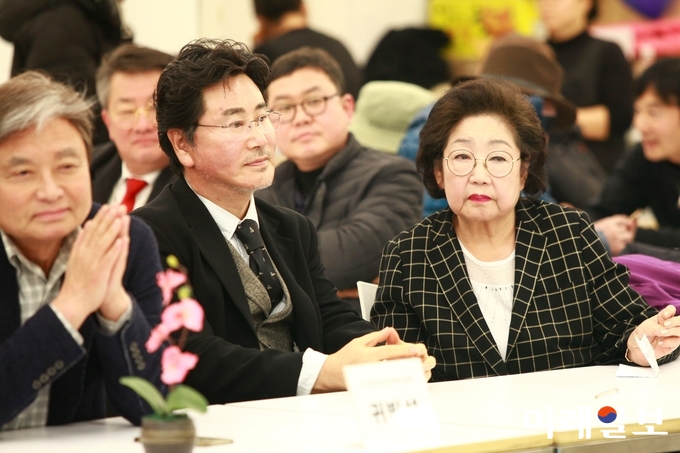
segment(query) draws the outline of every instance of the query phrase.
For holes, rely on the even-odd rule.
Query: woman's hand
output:
[[[666,355],[674,351],[680,344],[680,317],[675,316],[675,306],[669,305],[657,315],[642,322],[633,332],[628,340],[628,359],[636,364],[644,366],[649,366],[648,362],[642,353],[636,342],[634,337],[640,338],[645,335],[652,346],[657,359]]]

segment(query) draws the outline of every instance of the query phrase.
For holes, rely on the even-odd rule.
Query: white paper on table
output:
[[[645,335],[640,339],[634,337],[641,351],[647,360],[651,367],[650,368],[642,367],[636,367],[620,364],[615,377],[631,377],[654,378],[658,377],[659,373],[659,367],[655,357],[655,354],[652,346],[647,337]]]

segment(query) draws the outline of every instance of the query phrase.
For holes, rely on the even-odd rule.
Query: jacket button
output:
[[[51,377],[53,377],[57,372],[58,371],[54,368],[56,367],[49,367],[47,370],[47,375]]]
[[[49,382],[49,377],[46,373],[42,373],[39,378],[40,382],[44,384],[48,382]]]
[[[36,380],[33,381],[32,386],[33,389],[36,390],[40,389],[41,385],[40,381],[36,379]]]
[[[54,365],[54,367],[56,370],[60,370],[64,368],[64,362],[61,360],[57,360]]]

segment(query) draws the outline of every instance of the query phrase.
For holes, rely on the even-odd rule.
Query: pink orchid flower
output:
[[[198,361],[198,356],[194,354],[186,352],[183,353],[179,347],[173,345],[165,349],[161,358],[162,369],[161,380],[168,385],[174,385],[183,382],[188,372],[195,367]]]
[[[165,325],[159,324],[152,330],[148,339],[145,345],[146,349],[150,353],[157,351],[163,342],[168,339],[170,332]]]
[[[202,330],[204,315],[201,305],[195,300],[191,298],[186,298],[179,302],[168,305],[163,312],[161,316],[162,324],[171,332],[177,330],[183,326],[190,330],[198,332]]]
[[[166,271],[157,273],[156,275],[157,285],[161,288],[163,300],[163,306],[167,305],[171,301],[174,289],[186,282],[186,276],[184,273],[175,271],[171,269],[167,269]]]

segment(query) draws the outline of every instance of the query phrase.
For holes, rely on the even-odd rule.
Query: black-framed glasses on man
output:
[[[308,116],[312,117],[321,115],[326,110],[327,101],[339,95],[338,93],[326,96],[310,96],[298,103],[291,104],[285,103],[276,104],[273,109],[281,113],[281,123],[285,124],[293,121],[296,115],[298,105]]]
[[[254,123],[256,123],[264,133],[270,133],[276,131],[280,125],[281,121],[281,114],[276,111],[269,111],[254,120],[249,121],[245,120],[234,120],[225,125],[214,125],[198,124],[195,126],[224,129],[231,140],[241,140],[247,138],[250,134]]]
[[[464,150],[452,150],[445,159],[447,167],[451,173],[457,176],[465,176],[471,173],[475,167],[478,161],[484,161],[484,165],[489,174],[494,177],[501,178],[507,176],[513,170],[515,161],[516,162],[522,158],[513,159],[509,153],[504,151],[495,151],[490,153],[483,159],[476,158],[470,151]]]

